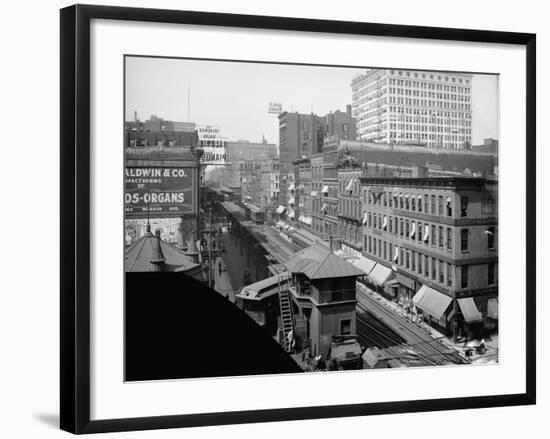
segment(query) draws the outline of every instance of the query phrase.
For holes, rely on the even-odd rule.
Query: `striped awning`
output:
[[[413,298],[414,305],[433,317],[439,321],[445,313],[452,301],[452,298],[429,287],[424,284],[418,291]]]
[[[280,205],[276,210],[277,215],[278,214],[282,214],[285,210],[286,208],[284,206]]]

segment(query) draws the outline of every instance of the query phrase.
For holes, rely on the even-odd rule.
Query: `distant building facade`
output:
[[[472,110],[471,105],[472,75],[444,72],[422,71],[412,71],[395,69],[373,69],[355,77],[352,81],[352,113],[357,121],[357,135],[360,140],[392,144],[416,144],[434,148],[457,149],[469,149],[472,141]]]
[[[337,142],[326,142],[323,147],[323,185],[321,189],[321,213],[323,220],[323,227],[321,235],[323,239],[334,239],[339,236],[338,217],[338,178],[337,174],[338,156]]]
[[[230,163],[246,160],[259,161],[263,161],[269,158],[277,156],[277,149],[275,144],[266,143],[265,139],[261,143],[245,141],[246,140],[233,141],[229,141],[226,143],[227,155],[227,161]]]
[[[323,216],[324,216],[321,210],[323,203],[323,195],[322,191],[323,187],[324,162],[322,153],[312,155],[310,162],[311,168],[311,185],[312,189],[311,193],[312,213],[312,225],[311,232],[322,238],[324,227]]]
[[[288,200],[295,195],[288,191],[296,177],[295,172],[295,162],[304,159],[310,159],[314,155],[322,152],[325,139],[332,136],[348,140],[355,140],[356,132],[355,121],[351,115],[351,106],[348,105],[345,112],[338,110],[321,117],[315,114],[305,114],[286,112],[279,114],[279,147],[281,178],[281,197]]]
[[[343,167],[338,169],[338,210],[340,247],[346,251],[350,249],[360,253],[363,249],[363,229],[362,222],[364,217],[362,209],[362,194],[360,178],[363,170],[355,168],[347,168]]]

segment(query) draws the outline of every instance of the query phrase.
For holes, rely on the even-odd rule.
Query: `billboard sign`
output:
[[[282,105],[282,103],[273,102],[269,102],[268,109],[268,113],[279,114],[283,112]]]
[[[227,156],[226,153],[226,140],[221,135],[221,129],[217,126],[205,125],[203,126],[198,126],[197,132],[198,134],[198,148],[202,149],[203,153],[200,160],[201,164],[210,165],[225,165]]]
[[[142,218],[146,216],[166,217],[190,214],[196,214],[197,193],[196,178],[196,168],[186,167],[173,167],[143,166],[135,167],[125,167],[125,214],[127,218]]]

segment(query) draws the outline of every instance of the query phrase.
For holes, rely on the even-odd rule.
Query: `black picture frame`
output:
[[[62,8],[60,21],[61,149],[60,161],[61,169],[61,257],[60,326],[61,348],[60,428],[76,434],[167,428],[341,417],[535,404],[536,396],[536,156],[536,40],[535,34],[320,20],[167,10],[80,5]],[[506,395],[307,407],[217,413],[188,414],[121,419],[90,420],[90,161],[90,23],[92,19],[121,20],[280,30],[349,34],[521,45],[526,47],[526,156],[527,160],[526,203],[526,392]]]

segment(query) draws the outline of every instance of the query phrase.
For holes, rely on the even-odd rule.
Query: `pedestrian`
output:
[[[295,339],[293,330],[291,329],[287,335],[287,345],[290,352],[293,353],[294,351],[295,343]]]
[[[483,339],[481,339],[480,345],[478,346],[478,350],[477,348],[479,354],[484,354],[486,351],[485,340]]]

